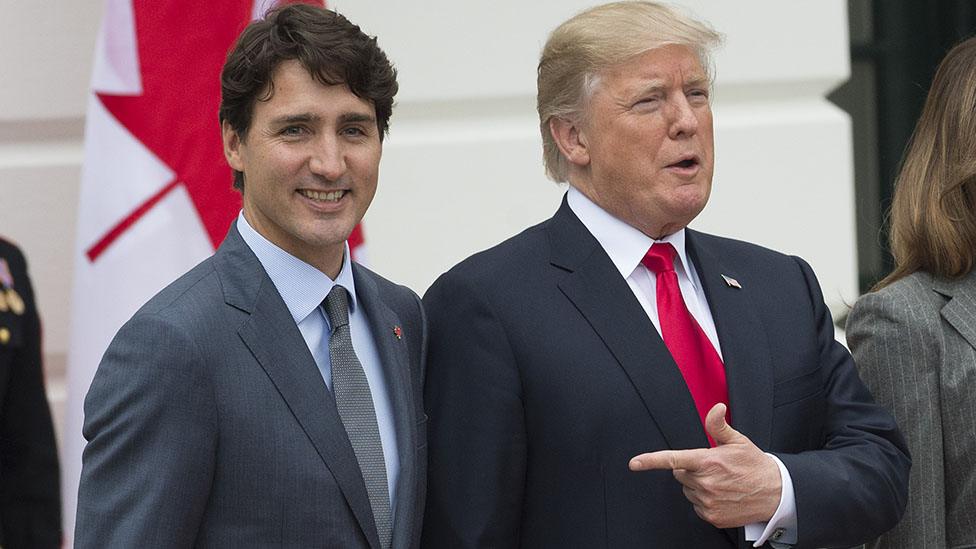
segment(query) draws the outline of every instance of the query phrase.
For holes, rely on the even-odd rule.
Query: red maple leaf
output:
[[[224,159],[218,121],[220,94],[219,75],[225,59],[237,36],[250,21],[254,0],[210,0],[206,1],[164,0],[133,0],[133,7],[139,63],[143,93],[137,96],[99,93],[98,97],[108,111],[140,142],[175,173],[175,177],[116,224],[85,253],[93,261],[179,184],[185,187],[214,247],[218,245],[241,206],[240,194],[232,188],[231,170]],[[352,247],[363,240],[359,227],[349,239]],[[322,2],[307,1],[303,2],[322,6]]]

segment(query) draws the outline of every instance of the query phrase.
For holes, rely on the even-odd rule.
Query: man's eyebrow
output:
[[[639,87],[634,88],[634,96],[642,96],[657,92],[668,87],[667,83],[664,79],[658,78],[654,78],[642,83]],[[684,81],[684,88],[706,86],[710,83],[707,75],[701,74],[690,77]]]
[[[376,120],[374,116],[368,114],[356,112],[348,112],[339,116],[339,123],[357,123],[364,122],[375,123]]]
[[[276,117],[271,120],[271,125],[280,126],[303,123],[319,123],[323,119],[320,115],[312,113],[299,113],[295,114],[289,114]],[[376,119],[373,115],[357,112],[347,112],[339,115],[338,120],[339,124],[358,123],[366,122],[375,123]]]
[[[274,125],[285,125],[299,123],[310,123],[319,121],[321,118],[317,115],[310,113],[300,113],[298,114],[292,114],[280,116],[272,119],[271,123]]]
[[[663,79],[655,78],[642,83],[631,91],[636,96],[641,96],[657,92],[665,88],[666,84]]]

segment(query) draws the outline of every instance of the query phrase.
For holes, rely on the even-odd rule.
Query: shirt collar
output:
[[[655,240],[634,227],[608,213],[571,185],[567,194],[568,205],[609,256],[613,264],[625,279],[631,276],[653,243],[658,242],[668,242],[675,248],[679,262],[677,268],[688,274],[692,273],[693,269],[687,259],[685,241],[686,232],[684,228],[659,240]],[[693,283],[695,277],[689,276]]]
[[[300,322],[318,307],[336,284],[340,285],[346,289],[350,297],[350,315],[358,306],[348,244],[344,245],[342,267],[335,281],[311,265],[283,250],[252,228],[245,218],[242,211],[237,218],[237,228],[244,241],[253,252],[267,273],[296,323]]]

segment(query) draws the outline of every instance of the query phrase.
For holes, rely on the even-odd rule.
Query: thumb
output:
[[[738,442],[746,438],[730,426],[726,421],[727,406],[721,402],[716,404],[711,408],[706,417],[705,425],[707,433],[711,436],[717,446]]]

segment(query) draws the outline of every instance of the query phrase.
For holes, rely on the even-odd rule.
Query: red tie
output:
[[[663,340],[678,366],[691,393],[703,425],[708,411],[718,402],[728,403],[728,397],[724,364],[704,332],[689,311],[681,294],[674,266],[676,251],[670,243],[660,242],[653,244],[642,260],[643,265],[656,274],[656,300]],[[714,446],[714,441],[706,433],[710,444]]]

